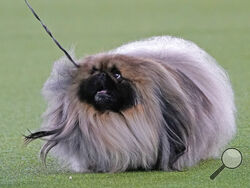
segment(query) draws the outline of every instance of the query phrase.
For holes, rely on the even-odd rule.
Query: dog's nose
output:
[[[106,77],[106,73],[105,72],[101,72],[101,74],[100,72],[98,76],[99,78],[100,79],[104,80]]]

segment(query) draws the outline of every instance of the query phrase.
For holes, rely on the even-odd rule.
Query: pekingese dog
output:
[[[51,75],[44,86],[43,93],[48,103],[48,107],[43,117],[44,121],[42,129],[25,137],[27,142],[39,138],[47,140],[41,150],[41,157],[44,161],[51,148],[54,155],[65,165],[75,172],[118,172],[137,169],[151,170],[155,169],[164,171],[179,170],[196,164],[201,160],[217,157],[223,148],[232,138],[236,132],[235,117],[235,108],[232,89],[227,75],[212,57],[192,42],[168,36],[163,36],[130,43],[108,52],[89,56],[78,61],[79,69],[72,65],[65,56],[55,63]]]

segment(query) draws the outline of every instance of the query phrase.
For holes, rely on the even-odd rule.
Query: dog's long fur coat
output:
[[[65,57],[55,62],[52,73],[43,88],[43,94],[48,102],[48,108],[43,117],[44,121],[42,129],[51,133],[41,151],[41,158],[45,158],[51,148],[54,155],[60,159],[61,163],[68,166],[72,171],[81,172],[118,172],[133,169],[142,169],[179,170],[193,165],[203,159],[217,157],[221,151],[232,138],[236,131],[235,120],[235,109],[232,89],[227,75],[214,59],[192,42],[168,36],[156,37],[145,40],[129,43],[109,52],[91,56],[79,61],[80,69],[75,68]],[[136,92],[136,100],[135,105],[119,112],[108,111],[100,112],[90,105],[80,101],[76,94],[82,79],[86,79],[84,71],[88,69],[88,64],[102,62],[108,62],[113,61],[121,66],[121,71],[124,77],[130,79]]]

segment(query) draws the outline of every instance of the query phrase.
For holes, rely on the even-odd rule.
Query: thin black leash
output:
[[[28,0],[25,0],[26,5],[27,5],[33,14],[36,18],[41,24],[50,37],[51,37],[57,46],[62,50],[69,60],[73,63],[75,67],[79,68],[80,67],[72,58],[69,54],[60,44],[53,36],[49,29],[47,27],[42,21],[30,5],[27,1]]]

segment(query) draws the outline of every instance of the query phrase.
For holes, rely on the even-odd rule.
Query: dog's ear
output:
[[[177,161],[179,157],[183,155],[187,147],[187,143],[186,142],[188,135],[188,128],[186,124],[187,123],[186,121],[179,112],[175,109],[173,105],[169,104],[165,99],[164,102],[164,106],[162,106],[162,114],[164,119],[163,124],[165,132],[166,131],[169,144],[170,152],[168,165],[170,169],[175,170],[176,170],[173,166],[176,161]]]
[[[169,142],[169,148],[170,152],[168,166],[171,170],[172,169],[176,170],[173,165],[177,161],[179,157],[183,155],[187,149],[189,137],[196,124],[196,121],[193,116],[191,110],[198,110],[198,108],[206,110],[206,112],[209,112],[211,108],[211,104],[209,100],[201,90],[197,86],[194,82],[183,73],[179,71],[175,71],[175,76],[179,85],[183,89],[183,93],[181,93],[177,90],[175,91],[173,90],[167,94],[162,89],[157,92],[161,106],[161,110],[163,122],[162,124]]]
[[[169,144],[169,150],[170,154],[169,155],[168,168],[172,169],[173,170],[179,170],[174,167],[174,163],[184,154],[187,148],[187,139],[189,135],[190,130],[189,129],[189,124],[190,122],[186,116],[179,111],[179,106],[175,104],[173,104],[167,101],[165,97],[160,97],[161,109],[161,111],[163,119],[162,126],[164,131],[160,134],[165,134],[168,140]],[[161,148],[158,148],[160,152],[163,152]],[[161,147],[163,143],[161,143],[160,146]]]

